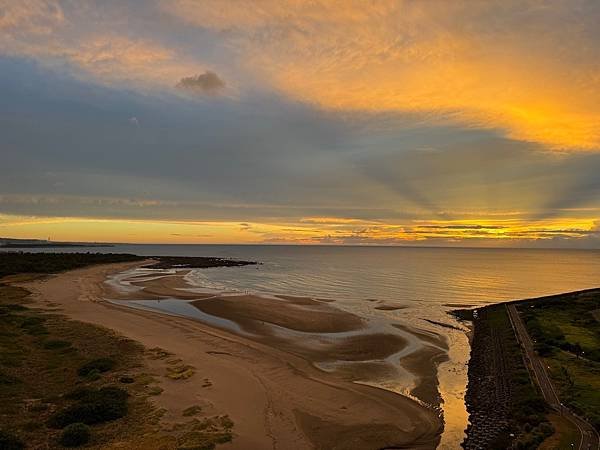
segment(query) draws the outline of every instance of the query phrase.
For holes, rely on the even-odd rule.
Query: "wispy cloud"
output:
[[[177,0],[163,2],[164,9],[184,21],[231,35],[245,65],[291,97],[335,110],[418,112],[432,122],[460,123],[465,126],[496,129],[511,138],[541,143],[552,149],[600,150],[600,82],[594,74],[599,71],[600,50],[595,27],[600,12],[596,3],[584,1],[539,3],[501,0],[484,2],[446,1],[415,2],[391,0],[368,4],[352,1],[317,1],[313,2],[261,1],[258,5],[248,0],[239,0],[226,9],[211,1],[200,2]]]

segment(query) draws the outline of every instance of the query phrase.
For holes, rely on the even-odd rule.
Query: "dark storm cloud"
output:
[[[206,71],[205,73],[194,76],[182,78],[176,85],[177,88],[186,91],[196,94],[206,94],[213,95],[218,93],[225,88],[225,82],[215,73],[211,71]]]

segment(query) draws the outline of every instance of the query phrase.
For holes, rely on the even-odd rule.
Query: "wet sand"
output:
[[[357,330],[364,326],[363,321],[357,316],[344,312],[325,303],[319,302],[306,298],[294,298],[278,299],[247,295],[240,295],[223,297],[219,296],[204,300],[194,301],[193,305],[205,313],[224,318],[236,322],[244,328],[252,331],[266,324],[273,325],[290,330],[309,333],[336,333]]]
[[[131,281],[131,285],[140,287],[142,288],[135,297],[141,299],[155,299],[174,296],[181,299],[190,300],[200,299],[210,297],[210,294],[205,294],[190,292],[183,290],[189,286],[185,282],[181,274],[175,275],[168,275],[158,278],[146,281],[136,281],[143,276],[137,276]],[[129,298],[133,298],[131,295]]]
[[[385,305],[382,305],[374,307],[374,309],[378,310],[387,311],[392,311],[404,309],[406,308],[405,306],[401,306],[387,305],[383,304]]]
[[[131,263],[82,269],[27,283],[26,287],[35,293],[40,305],[57,304],[68,317],[101,325],[140,342],[148,348],[162,347],[196,368],[199,374],[177,384],[164,383],[165,393],[155,398],[158,406],[170,411],[200,396],[215,414],[228,414],[235,423],[233,442],[219,448],[254,449],[280,448],[365,449],[390,447],[419,449],[436,448],[442,424],[437,412],[403,396],[381,389],[351,382],[371,371],[375,374],[393,370],[385,359],[403,351],[408,343],[399,335],[368,330],[362,318],[336,308],[332,304],[301,297],[216,296],[188,291],[182,274],[151,280],[135,277],[130,285],[142,289],[124,293],[103,282],[108,275],[131,268]],[[199,321],[116,305],[105,299],[149,299],[151,295],[161,298],[176,298],[193,301],[194,306],[205,313],[238,323],[243,333],[234,333]],[[432,355],[431,351],[415,352],[404,364],[417,367],[415,373],[422,371],[420,387],[435,389],[435,381],[427,381]],[[340,371],[325,372],[316,366],[323,361],[348,362]],[[202,389],[205,376],[214,381],[211,389]],[[356,366],[364,369],[355,374]]]

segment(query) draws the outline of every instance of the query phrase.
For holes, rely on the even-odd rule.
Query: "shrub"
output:
[[[28,317],[23,320],[21,324],[21,328],[26,328],[42,324],[45,320],[44,318],[40,317],[32,316],[34,317]]]
[[[78,369],[78,376],[86,376],[95,370],[96,371],[101,373],[106,372],[114,368],[115,364],[114,360],[110,358],[100,358],[93,360],[86,363]]]
[[[86,377],[89,381],[93,381],[97,380],[101,378],[101,373],[96,369],[92,369],[86,376]]]
[[[545,437],[552,435],[554,432],[554,427],[548,422],[543,422],[539,425],[539,429],[542,435]]]
[[[553,355],[555,352],[555,347],[554,347],[550,345],[545,342],[540,342],[535,345],[535,349],[539,355],[540,356],[545,357]]]
[[[28,334],[32,335],[36,335],[49,334],[46,328],[43,324],[46,318],[38,317],[27,317],[21,322],[21,326]]]
[[[52,415],[48,423],[50,427],[58,428],[62,428],[70,424],[81,422],[88,425],[110,421],[123,417],[127,414],[127,399],[128,395],[126,391],[117,387],[105,387],[98,390],[93,389],[85,390],[81,390],[74,395],[78,398],[78,402]]]
[[[21,382],[22,381],[15,377],[0,371],[0,385],[13,385],[21,383]],[[0,449],[2,448],[0,445]]]
[[[28,310],[28,308],[22,305],[18,304],[6,304],[1,307],[11,311],[24,311]]]
[[[93,395],[93,393],[97,390],[95,389],[90,387],[82,386],[84,387],[79,387],[71,391],[64,395],[65,398],[72,400],[80,400],[87,397],[88,396]]]
[[[20,450],[25,448],[24,443],[15,436],[4,431],[0,430],[0,449],[5,450]]]
[[[85,444],[90,441],[91,434],[89,426],[83,423],[74,423],[65,427],[61,435],[60,442],[62,446],[69,447],[77,447],[81,445]]]
[[[71,346],[71,343],[67,341],[61,340],[49,340],[44,343],[44,348],[52,350],[57,349],[63,349]]]

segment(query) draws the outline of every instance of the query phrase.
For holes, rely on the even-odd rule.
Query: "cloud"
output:
[[[263,0],[257,5],[252,0],[238,0],[229,8],[219,7],[219,1],[174,0],[162,3],[164,10],[188,23],[219,33],[230,41],[244,67],[284,94],[328,110],[342,111],[417,113],[433,124],[454,123],[462,126],[493,129],[510,138],[543,144],[547,149],[600,151],[600,80],[596,75],[600,70],[600,43],[596,26],[600,13],[600,4],[585,0],[538,2],[495,0],[485,2],[385,0],[367,5],[360,1],[319,0],[308,2]]]
[[[423,122],[433,126],[452,124],[467,128],[487,129],[512,139],[542,144],[545,149],[565,151],[600,151],[600,50],[597,22],[600,15],[600,3],[587,0],[528,2],[513,0],[491,0],[486,2],[385,0],[367,4],[356,0],[317,0],[309,2],[290,0],[232,0],[225,9],[219,0],[162,0],[152,3],[139,14],[136,2],[90,3],[53,0],[29,0],[21,2],[0,0],[0,47],[4,54],[27,56],[59,68],[65,62],[102,83],[123,84],[138,89],[170,90],[177,79],[181,91],[204,95],[216,94],[224,89],[222,74],[227,74],[227,84],[244,94],[260,89],[342,115],[347,113],[397,115],[400,122],[407,113],[418,115]],[[199,72],[206,67],[214,67],[216,72]]]
[[[63,11],[59,3],[53,0],[22,0],[17,2],[10,0],[0,0],[0,35],[19,35],[21,36],[30,34],[46,36],[65,23],[65,19]]]
[[[423,225],[419,228],[432,229],[437,229],[460,230],[498,230],[506,228],[505,226],[497,225],[490,225],[468,224],[463,224],[465,225],[459,224],[461,225]]]
[[[590,219],[600,216],[599,152],[600,82],[600,32],[596,24],[600,8],[582,0],[514,3],[510,0],[477,2],[315,0],[310,2],[274,0],[234,0],[224,9],[219,1],[165,1],[166,14],[152,2],[140,13],[138,2],[0,1],[0,125],[3,143],[0,170],[0,212],[18,215],[77,217],[81,220],[113,219],[116,229],[127,229],[127,220],[172,221],[222,220],[239,239],[285,241],[333,240],[351,242],[399,243],[441,240],[550,241],[553,235],[564,240],[587,239]],[[578,153],[548,152],[547,149],[590,150]],[[219,234],[214,237],[225,243],[229,235]]]
[[[105,7],[96,3],[70,2],[55,0],[26,0],[18,2],[7,0],[0,0],[0,55],[18,56],[34,59],[49,68],[62,72],[66,71],[82,78],[103,84],[124,85],[139,90],[158,89],[167,90],[172,89],[172,82],[188,73],[194,73],[204,66],[196,57],[190,57],[180,52],[159,34],[141,32],[141,28],[152,23],[154,27],[160,27],[160,21],[155,17],[148,22],[142,23],[134,6],[124,2]]]
[[[211,71],[206,71],[204,73],[189,77],[182,78],[176,85],[177,88],[183,90],[196,94],[204,94],[213,95],[218,93],[225,88],[225,82],[215,73]]]

